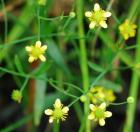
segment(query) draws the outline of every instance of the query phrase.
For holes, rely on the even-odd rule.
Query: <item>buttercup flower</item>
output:
[[[65,106],[64,108],[63,105],[60,100],[61,99],[56,99],[54,106],[54,110],[50,109],[45,110],[45,114],[51,117],[49,117],[49,121],[51,124],[54,120],[58,122],[59,122],[59,120],[65,121],[66,118],[68,114],[69,108]]]
[[[100,126],[104,126],[105,124],[105,118],[111,117],[112,116],[112,112],[108,111],[106,111],[106,103],[103,103],[98,106],[96,106],[92,104],[90,104],[91,113],[89,114],[88,119],[91,120],[98,121]]]
[[[86,10],[85,15],[89,20],[90,21],[89,28],[92,29],[96,26],[100,26],[104,28],[107,28],[107,26],[106,22],[107,18],[111,16],[111,12],[106,11],[101,9],[99,4],[97,2],[94,6],[94,7],[93,11],[87,11]]]
[[[47,48],[47,46],[46,45],[42,46],[41,47],[41,42],[39,41],[38,40],[34,46],[26,46],[25,48],[28,53],[29,51],[29,60],[28,58],[29,63],[31,63],[36,60],[39,59],[44,62],[45,60],[46,62],[46,59],[44,55],[43,55],[45,52]]]
[[[21,102],[22,97],[22,93],[18,90],[13,90],[12,93],[11,98],[15,101],[19,103]]]
[[[134,24],[127,19],[126,19],[124,23],[119,26],[119,29],[121,34],[124,38],[126,40],[130,37],[134,37],[136,33],[136,31],[137,25]]]
[[[101,86],[96,86],[92,88],[91,89],[88,95],[89,96],[91,101],[95,104],[99,103],[100,101],[109,102],[113,102],[116,98],[113,91],[110,89],[105,88]]]

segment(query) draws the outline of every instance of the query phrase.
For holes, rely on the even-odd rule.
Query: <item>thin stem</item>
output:
[[[8,31],[8,20],[7,22],[8,18],[7,20],[7,14],[5,6],[4,0],[1,0],[3,10],[4,16],[5,26],[4,27],[5,31],[4,35],[5,33],[4,37],[5,36],[4,40],[6,44],[7,41]]]
[[[40,6],[38,6],[37,9],[37,17],[38,29],[38,40],[40,40]]]
[[[53,125],[53,132],[59,132],[60,123],[56,121],[55,121]]]
[[[29,77],[27,77],[24,82],[20,90],[22,92],[27,84],[29,80]]]
[[[83,86],[84,92],[87,92],[89,88],[89,78],[88,65],[87,58],[86,43],[84,39],[80,39],[79,41],[80,49],[80,64],[82,75],[83,82]],[[78,34],[80,38],[85,37],[84,29],[83,20],[84,8],[83,10],[84,0],[76,0],[76,6],[77,18],[78,30]],[[89,101],[87,101],[86,103],[85,101],[84,108],[84,113],[87,114],[89,110]],[[87,120],[87,116],[85,121],[86,125],[86,132],[90,132],[90,123],[88,119]]]
[[[133,129],[134,117],[136,109],[136,105],[138,92],[139,78],[140,80],[138,73],[137,73],[138,71],[137,70],[133,70],[133,72],[131,82],[129,96],[132,96],[134,98],[135,102],[131,104],[128,104],[127,109],[126,116],[126,120],[124,128],[124,132],[130,132],[134,131],[131,129]],[[140,60],[140,48],[139,46],[136,50],[135,61],[137,64]],[[137,45],[140,45],[140,36],[139,38],[140,34],[140,26],[139,24],[137,39]],[[140,23],[140,19],[139,17],[139,21]]]

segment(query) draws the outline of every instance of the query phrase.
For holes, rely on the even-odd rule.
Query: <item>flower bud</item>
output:
[[[127,103],[134,103],[134,98],[130,96],[127,98]]]
[[[73,18],[76,16],[75,12],[70,12],[69,15],[72,19]]]
[[[12,93],[11,98],[15,101],[19,103],[21,102],[22,97],[22,93],[18,90],[13,90]]]

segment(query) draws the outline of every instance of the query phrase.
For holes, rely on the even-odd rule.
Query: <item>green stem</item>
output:
[[[132,96],[134,98],[135,102],[131,104],[129,104],[127,105],[126,120],[124,128],[124,132],[132,132],[133,130],[132,131],[133,126],[135,113],[136,109],[136,105],[138,92],[139,79],[139,75],[137,73],[138,71],[137,70],[133,70],[133,72],[131,82],[129,96]],[[136,51],[135,62],[138,63],[140,62],[140,47],[138,47]],[[140,45],[140,36],[139,38],[140,34],[140,25],[138,29],[137,41],[137,45]],[[139,21],[140,23],[140,18]]]
[[[55,120],[53,128],[53,132],[59,132],[60,123],[56,121]]]
[[[89,77],[88,66],[87,57],[86,44],[85,39],[79,39],[80,51],[80,65],[82,74],[83,84],[83,88],[85,92],[87,92],[89,88]],[[84,38],[85,36],[84,29],[83,20],[84,8],[83,10],[84,1],[82,0],[76,0],[76,9],[78,29],[78,34],[80,38]],[[87,116],[85,121],[86,127],[86,132],[90,132],[90,123],[88,119],[87,120]],[[89,102],[87,102],[89,101],[85,102],[84,107],[84,113],[87,114],[89,110]]]
[[[4,0],[1,0],[3,11],[4,15],[5,27],[4,26],[5,30],[5,34],[4,32],[5,36],[5,45],[7,41],[8,27],[7,14],[5,6]]]

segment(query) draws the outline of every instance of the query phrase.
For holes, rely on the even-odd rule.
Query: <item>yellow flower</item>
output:
[[[111,117],[112,116],[112,112],[108,111],[106,111],[106,103],[103,103],[98,106],[96,106],[92,104],[90,104],[90,108],[91,112],[88,116],[88,119],[91,120],[98,121],[100,126],[104,126],[105,124],[105,118]]]
[[[97,104],[101,101],[109,102],[113,102],[116,98],[113,91],[109,89],[105,88],[101,86],[97,86],[92,88],[91,89],[89,93],[88,92],[88,96],[89,96],[91,101],[95,104]]]
[[[46,45],[42,46],[41,47],[41,42],[39,41],[38,40],[34,46],[26,46],[25,48],[28,53],[29,51],[29,60],[28,58],[29,63],[33,63],[32,62],[37,60],[38,59],[39,59],[44,62],[45,60],[46,62],[46,59],[44,55],[43,55],[45,52],[47,48],[47,46]]]
[[[100,26],[104,28],[107,28],[107,26],[106,22],[107,18],[111,16],[111,12],[106,11],[101,9],[99,4],[97,2],[94,6],[94,7],[93,11],[87,11],[85,12],[85,16],[89,19],[90,23],[89,28],[92,29],[96,26]]]
[[[120,32],[126,41],[129,37],[134,37],[136,33],[136,31],[137,25],[134,24],[127,19],[126,19],[124,23],[119,26],[119,28]]]
[[[60,118],[62,121],[66,121],[65,120],[68,114],[69,108],[65,106],[64,108],[63,105],[60,100],[61,99],[56,99],[54,106],[54,110],[50,109],[45,110],[45,114],[51,117],[49,117],[49,121],[51,124],[54,120],[58,122],[59,122]]]

